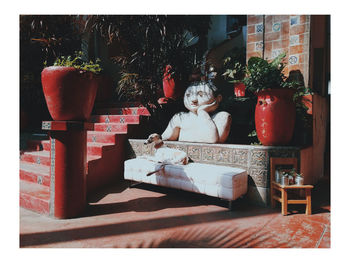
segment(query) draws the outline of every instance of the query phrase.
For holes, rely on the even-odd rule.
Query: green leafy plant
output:
[[[247,73],[244,82],[248,90],[254,93],[264,90],[268,89],[285,88],[298,88],[299,83],[295,81],[287,80],[286,76],[284,75],[283,71],[285,67],[285,63],[282,62],[286,55],[287,54],[283,53],[278,56],[271,62],[268,62],[267,60],[257,57],[251,57],[248,61],[247,68],[246,66]]]
[[[230,83],[234,83],[241,82],[244,78],[246,73],[245,60],[245,48],[234,48],[232,51],[225,55],[225,57],[223,60],[223,69],[224,73],[222,75],[226,81],[227,80]]]
[[[249,144],[252,145],[258,146],[263,144],[259,141],[256,130],[251,131],[247,136],[250,138],[251,138],[252,142]]]
[[[244,66],[238,62],[235,62],[231,68],[226,69],[226,70],[222,75],[223,77],[229,81],[229,83],[236,83],[241,82],[244,77],[245,71],[245,66]],[[231,59],[229,56],[228,58],[226,58],[224,63],[228,63]]]
[[[75,56],[62,56],[58,58],[56,58],[55,63],[54,61],[53,66],[73,67],[75,68],[84,71],[89,71],[96,74],[101,73],[102,69],[99,63],[101,61],[98,59],[94,62],[91,60],[87,62],[87,61],[83,60],[83,55],[84,55],[82,51],[78,51],[80,52],[75,52]],[[47,66],[46,60],[43,65]]]
[[[156,103],[162,92],[162,79],[166,65],[171,65],[176,75],[182,82],[186,82],[196,62],[196,58],[202,53],[203,45],[202,45],[210,23],[210,16],[206,15],[191,16],[187,15],[95,15],[88,18],[86,22],[86,32],[96,32],[106,40],[107,44],[113,45],[114,44],[119,45],[119,53],[111,58],[120,66],[120,78],[117,89],[122,91],[127,100],[134,100],[140,98],[143,103]],[[195,36],[199,39],[197,44],[193,44]]]

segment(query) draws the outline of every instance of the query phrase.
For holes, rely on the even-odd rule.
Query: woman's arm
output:
[[[173,141],[178,140],[180,132],[181,122],[181,117],[180,119],[181,114],[185,114],[183,113],[178,113],[174,115],[170,121],[167,127],[161,136],[162,136],[162,140],[169,140]]]

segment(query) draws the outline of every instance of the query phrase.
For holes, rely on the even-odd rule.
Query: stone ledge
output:
[[[198,143],[171,141],[165,141],[165,144],[169,147],[179,149],[185,151],[192,160],[197,162],[229,166],[242,168],[248,171],[250,192],[256,193],[248,195],[248,198],[255,203],[267,205],[269,201],[268,195],[264,193],[265,191],[258,191],[255,189],[265,189],[269,192],[270,182],[270,157],[295,157],[300,159],[300,148],[291,146],[263,146],[231,144],[214,144]],[[129,143],[127,146],[127,152],[126,159],[134,158],[143,155],[154,155],[154,148],[150,145],[144,145],[144,139],[129,139]]]

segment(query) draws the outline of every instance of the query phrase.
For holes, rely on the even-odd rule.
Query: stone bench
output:
[[[140,158],[125,160],[124,167],[124,179],[133,181],[146,183],[178,189],[207,195],[224,199],[229,201],[229,208],[231,209],[231,202],[247,193],[247,172],[243,169],[226,166],[221,166],[210,164],[194,163],[190,163],[187,165],[167,165],[159,171],[149,176],[147,174],[159,169],[162,164]]]
[[[294,157],[300,159],[300,147],[278,146],[262,146],[248,145],[226,144],[215,144],[195,143],[172,141],[166,141],[165,144],[171,148],[176,148],[185,151],[192,160],[196,163],[202,163],[227,166],[240,168],[248,172],[248,187],[247,198],[251,203],[263,206],[268,206],[270,201],[269,199],[270,193],[270,157]],[[126,148],[126,159],[129,159],[144,155],[154,155],[154,148],[150,145],[143,145],[144,139],[129,139]]]

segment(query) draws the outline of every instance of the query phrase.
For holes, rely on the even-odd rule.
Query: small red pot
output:
[[[164,95],[166,98],[170,98],[175,100],[179,98],[183,95],[183,88],[180,82],[177,77],[171,74],[172,68],[170,65],[167,65],[165,69],[165,71],[163,75],[163,89]]]
[[[293,135],[296,115],[295,103],[293,101],[293,95],[295,91],[291,89],[270,89],[268,90],[264,90],[257,93],[258,98],[255,113],[255,120],[256,130],[258,138],[262,144],[267,146],[286,145],[291,141]]]
[[[246,87],[244,83],[238,82],[239,83],[235,83],[234,86],[234,92],[236,97],[244,97],[245,95],[245,93]]]
[[[53,120],[59,121],[66,120],[79,120],[83,121],[89,119],[94,103],[97,91],[98,83],[92,72],[87,72],[76,69],[73,67],[51,66],[44,69],[41,74],[42,86],[48,109]]]

